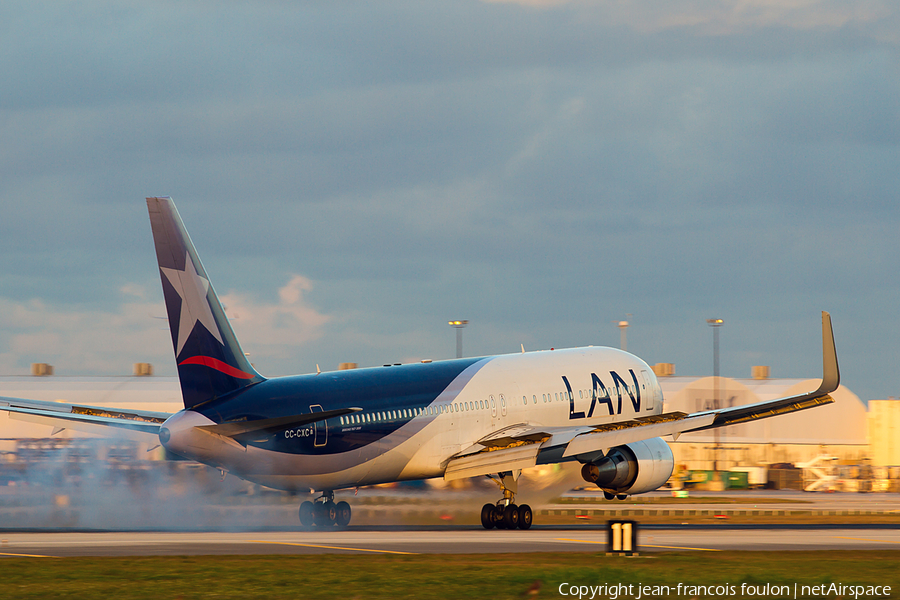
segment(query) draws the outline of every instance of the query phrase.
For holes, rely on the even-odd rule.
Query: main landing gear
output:
[[[518,507],[514,502],[515,494],[517,490],[517,483],[516,479],[519,472],[514,473],[509,472],[499,474],[498,478],[490,477],[494,482],[498,484],[503,492],[504,497],[495,504],[486,504],[482,507],[481,516],[482,525],[486,529],[528,529],[532,526],[533,514],[531,507],[526,504]]]
[[[328,527],[337,526],[342,528],[347,526],[351,519],[351,507],[347,502],[341,501],[335,504],[333,491],[325,491],[322,496],[313,502],[305,501],[299,507],[299,517],[301,524],[305,527]]]

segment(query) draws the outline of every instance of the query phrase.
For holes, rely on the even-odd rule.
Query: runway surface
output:
[[[20,532],[0,534],[0,558],[14,556],[53,557],[98,556],[233,555],[350,553],[361,554],[467,554],[537,552],[605,552],[606,531],[599,527],[571,528],[537,527],[527,531],[486,531],[479,528],[437,527],[411,530],[396,528],[349,529],[344,531],[200,533],[134,532]],[[900,529],[893,527],[774,527],[732,528],[710,527],[655,528],[647,526],[640,531],[639,549],[644,552],[679,551],[689,550],[715,552],[726,550],[777,551],[808,550],[857,550],[900,549]]]

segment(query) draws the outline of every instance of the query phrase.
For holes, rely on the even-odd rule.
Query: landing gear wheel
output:
[[[494,526],[499,530],[507,528],[505,523],[504,516],[504,506],[494,506],[493,514]]]
[[[314,506],[312,502],[308,501],[304,501],[299,508],[299,518],[302,526],[307,527],[313,526],[314,522]]]
[[[325,501],[325,511],[326,525],[333,525],[336,521],[337,515],[337,511],[336,504],[332,501]]]
[[[495,505],[491,504],[486,504],[482,507],[481,514],[481,522],[484,528],[489,530],[495,527]]]
[[[316,525],[322,527],[333,525],[335,521],[336,511],[335,503],[329,501],[322,503],[316,503],[314,506],[314,520]]]
[[[503,518],[502,516],[503,523],[506,529],[515,529],[518,527],[519,515],[518,507],[514,504],[509,504],[503,511]]]
[[[351,519],[351,507],[346,501],[340,501],[335,508],[335,517],[334,521],[337,526],[342,528],[347,527]]]
[[[603,493],[606,500],[612,500],[615,498],[615,494],[605,491]]]
[[[628,496],[625,494],[620,494],[616,496],[616,499],[621,500],[626,500]]]
[[[527,530],[531,527],[533,519],[533,514],[532,509],[528,504],[519,506],[518,511],[518,527],[523,530]]]

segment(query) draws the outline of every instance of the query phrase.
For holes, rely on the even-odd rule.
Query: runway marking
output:
[[[640,547],[663,548],[670,549],[695,550],[698,551],[724,551],[721,549],[702,548],[688,547],[667,546],[661,545],[639,544]]]
[[[250,540],[251,543],[294,546],[325,549],[330,549],[352,551],[395,554],[408,555],[413,555],[418,554],[413,552],[395,551],[388,550],[346,547],[342,547],[322,545],[309,544],[285,542],[281,542],[257,540]]]
[[[638,544],[639,547],[661,548],[672,549],[707,551],[723,551],[720,549],[685,547],[669,546],[645,544]],[[580,543],[599,544],[607,545],[607,541],[583,540],[564,538],[554,538],[558,541],[564,541]]]
[[[18,557],[41,558],[57,558],[57,557],[45,555],[33,555],[29,554],[9,553],[4,553],[0,552],[0,556]]]
[[[900,541],[881,540],[865,538],[850,537],[834,536],[838,539],[843,539],[861,541],[865,541],[883,543],[900,544]]]

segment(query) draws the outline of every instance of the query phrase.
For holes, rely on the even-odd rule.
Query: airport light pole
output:
[[[468,320],[457,320],[453,321],[449,321],[448,324],[456,330],[456,358],[462,358],[462,329],[465,328],[468,323]]]
[[[622,351],[627,351],[627,329],[630,323],[626,320],[622,320],[617,323],[617,327],[619,327],[620,331],[620,347]],[[626,317],[632,316],[633,315],[627,312]]]
[[[713,373],[714,377],[713,388],[713,408],[716,409],[720,408],[719,403],[719,377],[720,373],[719,352],[719,329],[724,323],[723,319],[716,318],[706,320],[707,324],[713,328]],[[719,435],[720,428],[714,428],[714,473],[718,473]]]

